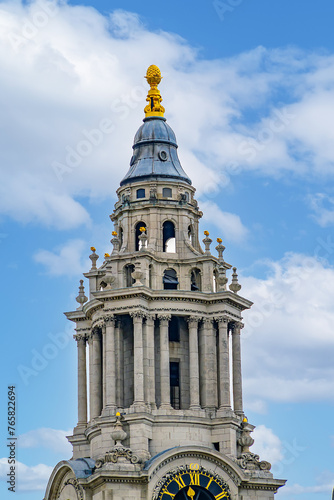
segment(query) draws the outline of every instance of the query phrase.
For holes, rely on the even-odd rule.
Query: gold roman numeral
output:
[[[176,495],[168,491],[167,487],[165,487],[162,492],[164,494],[166,494],[172,497],[172,500],[175,496]]]
[[[226,491],[224,489],[222,492],[215,496],[215,498],[216,500],[220,500],[225,497],[228,497],[228,495]]]
[[[211,477],[207,485],[206,484],[206,489],[209,489],[210,485],[213,480],[213,478]]]
[[[197,485],[199,486],[200,484],[200,478],[199,473],[194,472],[194,473],[189,472],[190,480],[190,484]]]
[[[174,478],[174,479],[179,486],[179,490],[180,489],[186,486],[186,484],[185,484],[181,475],[178,476]]]

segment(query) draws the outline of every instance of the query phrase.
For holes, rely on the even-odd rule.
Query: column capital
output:
[[[194,316],[189,316],[187,319],[187,321],[190,327],[191,323],[195,323],[198,324],[198,323],[201,319],[200,317]]]
[[[171,314],[165,313],[160,313],[162,314],[158,314],[157,317],[160,321],[170,321],[171,317]]]
[[[219,316],[214,318],[214,319],[217,323],[222,324],[220,323],[226,324],[230,321],[229,320],[227,316],[223,315],[224,316]]]
[[[86,334],[82,333],[78,333],[80,334],[74,334],[73,337],[78,343],[80,342],[84,342],[84,344],[86,344],[87,338]]]
[[[232,333],[236,334],[240,334],[240,331],[243,327],[244,329],[244,324],[241,322],[235,321],[231,321],[230,324],[230,326]]]
[[[132,320],[140,320],[142,321],[144,317],[145,319],[146,313],[145,315],[144,311],[138,310],[134,310],[136,311],[132,311],[128,314],[134,319]]]
[[[203,317],[202,319],[203,323],[205,323],[209,326],[211,325],[212,326],[214,320],[213,318]]]
[[[112,324],[113,322],[115,325],[116,319],[116,318],[113,314],[109,314],[104,317],[104,325],[106,325],[107,326]]]
[[[92,329],[90,337],[93,340],[98,340],[100,338],[101,332],[101,326],[96,326]]]

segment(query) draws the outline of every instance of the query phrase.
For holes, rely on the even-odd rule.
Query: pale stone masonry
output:
[[[250,452],[252,426],[248,423],[243,411],[240,336],[242,326],[242,312],[253,304],[238,293],[240,289],[235,268],[230,286],[226,276],[232,266],[223,259],[224,246],[218,238],[217,256],[213,255],[208,232],[203,237],[204,251],[200,245],[199,222],[202,215],[195,197],[195,190],[178,160],[175,134],[165,121],[158,85],[161,74],[156,67],[150,67],[147,76],[150,86],[146,117],[135,137],[130,168],[117,191],[118,200],[110,218],[114,226],[111,255],[106,254],[99,267],[96,251],[92,248],[90,271],[84,274],[89,284],[89,299],[85,297],[82,283],[78,295],[79,308],[65,315],[76,325],[78,394],[78,423],[69,439],[73,446],[73,459],[57,464],[48,484],[45,500],[125,500],[165,500],[187,498],[199,500],[212,499],[269,500],[285,481],[273,479],[269,464]],[[86,350],[88,349],[88,374],[86,367]]]

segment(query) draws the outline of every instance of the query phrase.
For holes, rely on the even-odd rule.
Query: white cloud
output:
[[[75,239],[69,241],[61,247],[58,247],[55,252],[44,250],[37,251],[34,256],[35,261],[45,266],[47,274],[57,276],[66,275],[70,276],[74,275],[78,275],[89,268],[89,265],[84,261],[83,257],[84,251],[87,255],[87,245],[83,240]]]
[[[16,462],[17,472],[17,490],[22,492],[25,491],[38,491],[45,490],[47,483],[53,469],[53,467],[43,464],[39,464],[35,466],[28,466],[20,462]],[[8,466],[8,458],[0,458],[0,478],[3,482],[7,480]]]
[[[246,239],[248,232],[247,228],[243,225],[238,215],[222,211],[216,203],[207,201],[206,202],[200,201],[200,207],[203,211],[203,223],[207,222],[216,226],[221,232],[223,239],[226,240],[238,242],[244,241]]]
[[[314,212],[314,218],[318,224],[322,227],[327,227],[334,224],[334,198],[329,196],[324,193],[317,193],[313,195],[310,195],[308,199],[310,207]]]
[[[161,87],[168,120],[177,133],[184,168],[199,188],[200,193],[210,192],[214,182],[220,190],[232,176],[244,171],[257,171],[266,176],[276,176],[289,171],[309,177],[333,173],[334,146],[332,121],[334,105],[332,90],[334,86],[334,56],[324,54],[310,54],[294,49],[269,50],[260,47],[230,59],[210,61],[202,59],[194,48],[178,36],[161,31],[151,33],[136,14],[118,10],[104,16],[91,7],[69,5],[60,1],[56,10],[52,2],[22,2],[13,0],[1,3],[0,18],[0,63],[3,71],[0,86],[3,132],[0,141],[2,156],[2,181],[0,189],[0,212],[22,222],[33,222],[63,229],[89,223],[89,217],[82,205],[86,198],[104,198],[113,194],[129,164],[133,136],[142,119],[147,87],[143,77],[146,67],[153,62],[161,66],[164,77]],[[278,92],[282,95],[289,95],[289,101],[278,106],[275,101]],[[239,224],[234,216],[225,215],[224,226]],[[260,119],[246,118],[249,114]]]
[[[65,456],[71,456],[72,452],[72,447],[66,438],[66,436],[71,434],[72,431],[66,431],[48,428],[39,428],[20,435],[18,439],[18,443],[20,448],[45,448],[54,452],[63,454]]]
[[[244,312],[245,326],[243,333],[243,368],[246,405],[254,399],[258,401],[291,401],[295,402],[308,401],[332,401],[334,393],[334,370],[333,366],[334,346],[334,338],[332,328],[334,321],[334,269],[316,258],[292,253],[277,262],[268,262],[267,278],[261,279],[239,276],[239,281],[243,285],[242,294],[254,302],[252,309]]]
[[[277,463],[283,459],[283,449],[282,443],[278,436],[276,436],[272,430],[263,425],[258,425],[255,429],[252,434],[252,436],[255,442],[252,446],[251,451],[259,455],[262,460],[269,461],[273,465]]]

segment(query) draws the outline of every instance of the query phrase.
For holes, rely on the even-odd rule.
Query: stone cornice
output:
[[[108,258],[108,262],[119,261],[123,261],[127,262],[137,260],[144,257],[149,258],[150,260],[159,264],[164,264],[168,265],[173,262],[177,263],[180,266],[188,266],[193,264],[197,266],[198,264],[210,261],[215,262],[218,266],[222,264],[216,256],[212,255],[198,254],[193,257],[185,258],[180,261],[180,257],[176,254],[170,254],[166,262],[166,256],[158,257],[156,252],[153,252],[149,250],[139,252],[119,253],[112,255]],[[84,273],[86,277],[102,275],[105,264],[102,264],[96,271],[92,272]],[[223,264],[225,269],[231,269],[232,267],[230,264],[224,261]]]

